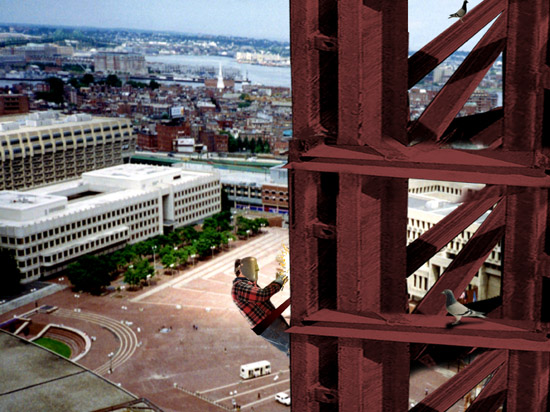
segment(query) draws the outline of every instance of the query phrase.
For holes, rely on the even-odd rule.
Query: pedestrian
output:
[[[258,392],[257,397],[257,399],[261,399],[261,394],[262,393]]]
[[[428,388],[425,388],[425,395],[426,397],[429,393],[429,392]]]

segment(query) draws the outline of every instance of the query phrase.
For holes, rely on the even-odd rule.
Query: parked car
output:
[[[275,397],[276,401],[285,405],[290,406],[291,402],[291,400],[290,395],[285,393],[286,392],[278,392]]]

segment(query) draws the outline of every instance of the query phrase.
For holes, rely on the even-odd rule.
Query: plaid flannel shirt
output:
[[[269,299],[282,288],[277,282],[272,282],[264,288],[260,288],[257,284],[245,278],[240,277],[236,277],[233,282],[232,291],[232,296],[233,300],[243,315],[248,321],[253,328],[257,325],[271,313],[275,308]]]

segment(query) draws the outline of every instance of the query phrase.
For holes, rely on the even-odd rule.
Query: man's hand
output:
[[[280,272],[277,272],[275,282],[278,283],[283,287],[284,285],[288,280],[288,276],[287,276]]]

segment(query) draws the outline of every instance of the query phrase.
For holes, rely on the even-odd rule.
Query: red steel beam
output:
[[[487,186],[473,199],[464,203],[458,207],[429,230],[407,246],[407,269],[406,273],[407,277],[411,275],[427,261],[446,245],[474,222],[485,212],[501,199],[502,193],[502,188],[495,186]]]
[[[296,138],[310,141],[321,139],[314,133],[320,131],[319,120],[319,87],[318,83],[319,75],[319,53],[313,46],[315,35],[319,33],[318,10],[318,2],[311,1],[291,0],[290,17],[293,26],[290,32],[292,67],[293,134]],[[297,155],[297,150],[291,150],[290,156]],[[299,29],[295,23],[299,21]]]
[[[493,184],[505,184],[517,186],[525,186],[546,187],[550,186],[550,176],[545,173],[544,169],[531,167],[533,156],[531,152],[510,152],[482,150],[469,151],[439,148],[434,145],[430,147],[419,145],[398,150],[394,147],[387,146],[383,147],[336,146],[323,144],[319,144],[292,159],[286,167],[292,169],[336,173],[343,173],[405,178],[412,178],[432,180],[436,174],[437,180]]]
[[[407,95],[407,76],[408,34],[407,27],[408,13],[406,0],[396,0],[389,2],[378,0],[342,0],[338,2],[338,26],[339,92],[339,144],[376,145],[386,136],[405,144],[407,137],[405,131],[408,118]]]
[[[454,318],[448,316],[383,314],[383,320],[324,309],[303,320],[306,326],[293,326],[289,329],[289,333],[303,335],[330,336],[334,337],[397,342],[409,342],[442,345],[533,351],[550,352],[550,341],[543,332],[539,330],[531,331],[510,325],[497,319],[483,319],[463,318],[460,325],[453,327],[449,327]],[[440,304],[444,307],[444,296]]]
[[[457,297],[466,288],[488,256],[501,238],[504,232],[505,202],[500,202],[454,259],[442,275],[430,289],[416,308],[414,313],[419,314],[443,314],[447,311],[441,304],[441,293],[446,289],[450,289]]]
[[[494,374],[479,394],[468,408],[466,412],[496,412],[504,403],[506,396],[506,389],[507,365],[502,365]]]
[[[506,410],[515,412],[530,411],[544,412],[548,411],[548,402],[550,354],[546,352],[527,352],[523,350],[514,350],[509,352],[508,367],[508,385],[506,401]]]
[[[439,387],[410,410],[410,412],[422,412],[445,411],[451,407],[487,376],[496,369],[500,367],[506,360],[506,351],[490,351],[478,355],[474,361],[464,369]]]
[[[408,185],[406,179],[391,179],[341,174],[339,180],[340,184],[337,207],[337,270],[338,310],[362,315],[375,311],[403,313],[407,305],[406,285],[403,281],[406,262],[405,256]],[[339,339],[338,357],[339,371],[339,410],[354,412],[369,410],[402,410],[407,407],[408,397],[409,358],[408,345],[401,343],[387,343],[374,345],[351,339]],[[394,245],[403,245],[400,249]]]
[[[463,62],[427,108],[423,112],[419,119],[412,124],[409,133],[409,141],[433,140],[438,141],[469,98],[504,48],[506,36],[505,26],[507,13],[503,13],[495,22]]]
[[[505,111],[504,122],[504,149],[509,150],[524,150],[535,151],[541,149],[544,97],[542,86],[543,76],[543,69],[546,65],[549,21],[549,6],[547,0],[530,0],[526,2],[521,0],[508,0],[508,32],[506,48],[503,98]]]
[[[507,213],[503,255],[502,296],[503,301],[501,311],[503,318],[536,322],[540,322],[543,300],[542,280],[545,274],[545,265],[540,264],[545,253],[545,238],[547,234],[547,219],[549,211],[548,204],[549,194],[547,189],[538,189],[532,188],[507,196]],[[547,353],[526,353],[527,347],[519,347],[511,351],[508,367],[507,411],[547,411],[548,381],[550,360]]]
[[[291,324],[299,323],[302,318],[319,309],[318,304],[318,294],[319,288],[317,272],[318,248],[318,239],[308,234],[310,223],[316,220],[318,209],[317,200],[320,196],[319,180],[321,174],[296,171],[290,171],[289,176],[290,210],[290,226],[289,247],[291,251],[290,258],[290,268],[310,268],[307,276],[295,276],[290,284],[291,290]],[[310,389],[319,383],[319,351],[317,346],[312,343],[310,338],[306,336],[291,337],[291,362],[292,374],[291,385],[292,401],[295,408],[310,412],[319,412],[319,405],[309,402]]]
[[[409,68],[408,88],[411,88],[428,74],[474,35],[478,32],[506,8],[506,0],[485,0],[467,13],[462,22],[458,21],[409,58],[408,64]]]

